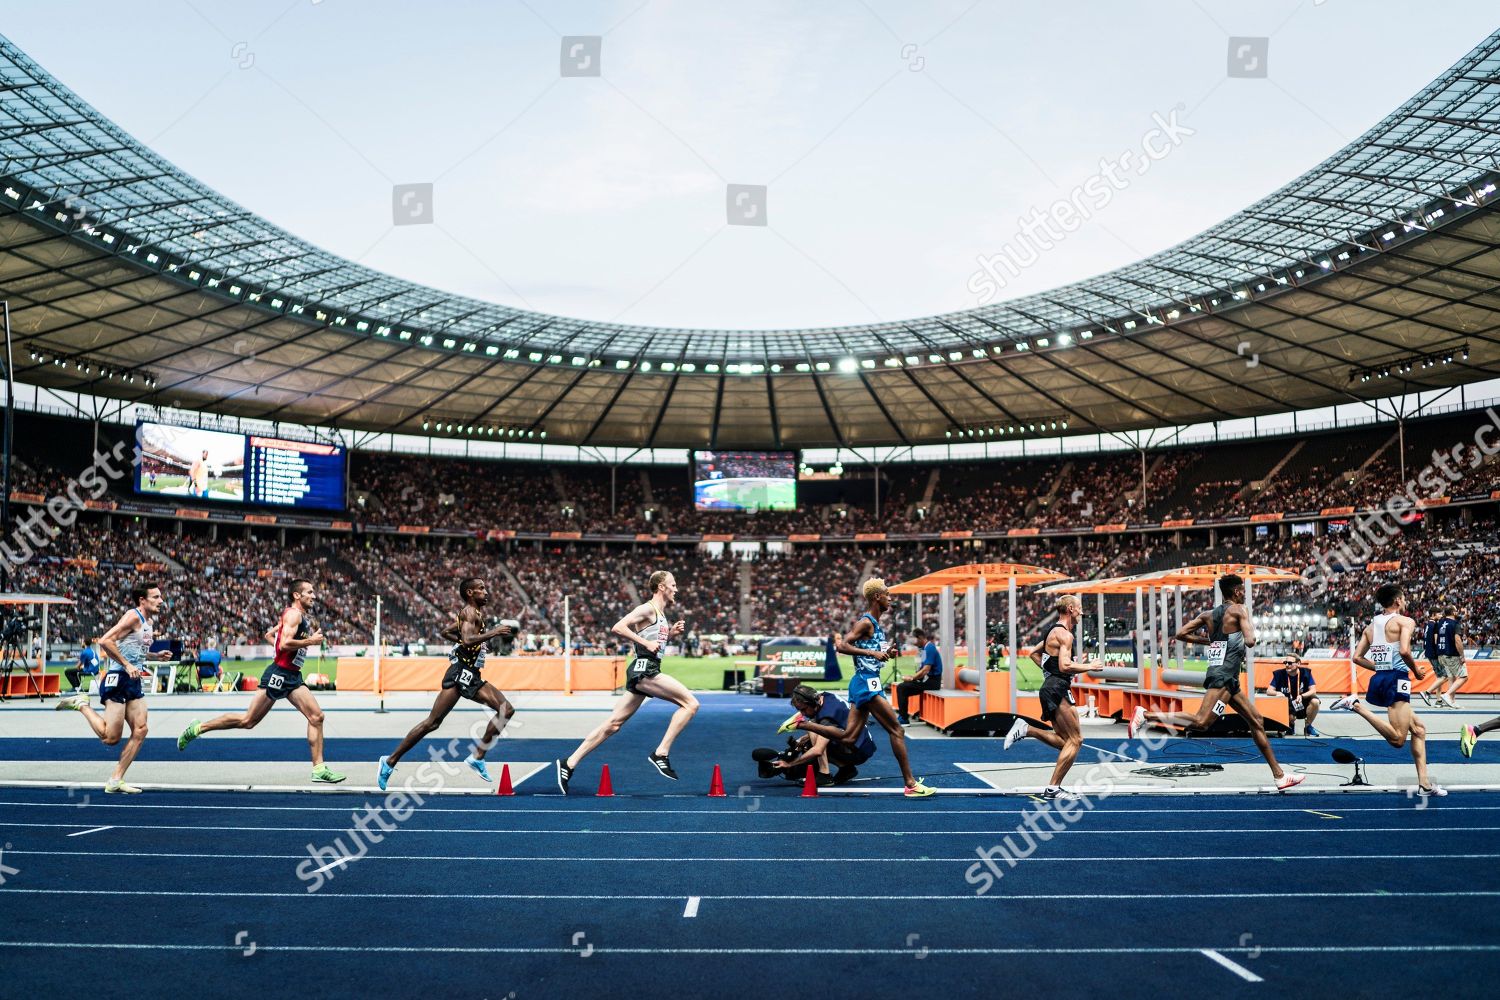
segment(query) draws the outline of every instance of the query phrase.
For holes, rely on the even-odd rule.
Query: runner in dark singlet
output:
[[[1031,651],[1031,659],[1041,667],[1044,676],[1039,694],[1042,721],[1053,724],[1052,731],[1032,729],[1024,719],[1017,718],[1005,739],[1004,749],[1009,750],[1018,740],[1031,736],[1060,751],[1050,781],[1042,794],[1045,799],[1074,797],[1062,789],[1061,783],[1073,764],[1082,745],[1081,726],[1073,703],[1071,684],[1074,677],[1093,668],[1087,661],[1073,659],[1072,652],[1075,630],[1082,614],[1081,599],[1075,595],[1064,595],[1055,606],[1058,618],[1042,642]]]
[[[1205,730],[1210,727],[1215,717],[1222,714],[1221,703],[1227,703],[1245,720],[1253,740],[1271,769],[1278,790],[1284,791],[1304,781],[1305,775],[1286,773],[1278,762],[1266,736],[1263,721],[1250,696],[1241,689],[1240,674],[1248,651],[1256,642],[1251,611],[1244,605],[1245,587],[1243,579],[1236,574],[1226,574],[1217,581],[1222,603],[1187,622],[1172,640],[1207,647],[1208,665],[1204,680],[1205,693],[1197,712],[1149,712],[1138,706],[1128,727],[1131,739],[1148,722]]]
[[[669,760],[671,745],[696,713],[700,703],[681,681],[661,671],[661,652],[668,640],[682,635],[686,627],[683,620],[668,624],[665,608],[675,599],[677,587],[671,572],[657,571],[648,580],[649,599],[616,623],[612,630],[614,634],[631,642],[636,652],[628,668],[626,683],[627,693],[608,719],[590,733],[568,758],[554,761],[557,784],[565,796],[574,770],[583,759],[622,727],[649,698],[658,698],[677,706],[661,742],[648,758],[661,775],[674,780],[678,777]]]
[[[495,713],[489,720],[486,730],[464,762],[487,782],[492,780],[484,760],[485,754],[516,711],[502,693],[482,677],[486,643],[497,637],[514,635],[515,630],[505,623],[484,631],[482,610],[488,600],[487,584],[481,578],[469,577],[460,581],[459,592],[465,603],[454,624],[444,630],[443,635],[456,643],[450,654],[450,665],[442,681],[442,687],[428,716],[411,729],[398,747],[390,755],[380,758],[377,782],[383,792],[392,772],[404,755],[439,727],[462,696],[492,709]]]
[[[273,639],[275,651],[273,661],[262,675],[259,689],[245,712],[224,714],[205,723],[191,722],[178,739],[178,749],[183,751],[190,742],[208,732],[231,729],[253,729],[278,701],[285,697],[307,718],[307,735],[313,767],[312,781],[326,783],[337,783],[345,780],[346,775],[335,772],[323,761],[323,715],[316,699],[303,682],[301,668],[308,648],[322,644],[324,637],[310,617],[310,612],[315,599],[313,584],[306,579],[294,579],[289,586],[290,605],[283,611]]]

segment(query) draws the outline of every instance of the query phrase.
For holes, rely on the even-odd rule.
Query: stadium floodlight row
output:
[[[1492,257],[1500,238],[1494,210],[1500,165],[1500,38],[1498,31],[1368,132],[1284,187],[1190,240],[1131,265],[1050,292],[932,317],[821,329],[746,331],[674,329],[581,321],[477,301],[385,275],[318,249],[208,188],[132,138],[2,37],[0,50],[0,278],[29,352],[55,360],[18,369],[25,382],[136,401],[195,407],[232,415],[381,431],[504,426],[557,443],[638,447],[816,447],[938,443],[982,429],[1010,436],[1116,431],[1244,417],[1381,397],[1392,387],[1350,374],[1465,345],[1468,358],[1408,374],[1406,388],[1439,388],[1482,380],[1500,357]],[[153,384],[112,379],[100,371],[152,371]]]

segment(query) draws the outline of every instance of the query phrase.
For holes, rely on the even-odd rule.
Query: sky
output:
[[[1001,0],[828,0],[821,2],[450,0],[138,0],[5,0],[4,35],[108,117],[184,170],[296,235],[363,264],[444,290],[536,311],[656,326],[784,329],[899,319],[975,307],[977,259],[1016,244],[1022,215],[1053,204],[1174,115],[1179,139],[1084,224],[1007,282],[998,299],[1044,291],[1136,260],[1194,235],[1315,166],[1444,71],[1493,29],[1493,4],[1445,0],[1441,19],[1425,4],[1384,0],[1279,0],[1008,3]],[[430,222],[397,223],[394,187],[431,183]],[[728,224],[729,185],[765,185],[756,225]]]

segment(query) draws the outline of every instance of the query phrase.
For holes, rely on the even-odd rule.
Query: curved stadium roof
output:
[[[1454,362],[1406,374],[1407,389],[1441,387],[1493,377],[1500,359],[1500,227],[1495,210],[1500,159],[1500,36],[1498,31],[1396,111],[1312,170],[1204,233],[1131,265],[1042,294],[920,320],[804,330],[732,331],[658,328],[568,319],[457,296],[374,271],[312,246],[213,191],[137,142],[0,37],[0,288],[11,303],[19,378],[39,385],[244,416],[359,429],[422,432],[425,423],[544,437],[551,443],[671,447],[800,447],[940,443],[953,434],[990,437],[1121,430],[1251,416],[1389,395],[1388,382],[1361,382],[1354,370],[1436,352]],[[152,373],[152,384],[100,377],[100,366]],[[31,355],[88,360],[89,368],[31,360]],[[1240,344],[1253,342],[1259,363],[1248,367]]]

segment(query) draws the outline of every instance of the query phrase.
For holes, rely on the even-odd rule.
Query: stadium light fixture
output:
[[[615,368],[618,370],[624,370],[629,368],[631,363],[628,360],[620,359],[615,362]]]
[[[839,370],[844,373],[852,373],[856,371],[858,367],[857,361],[853,358],[844,358],[839,361],[838,366]]]
[[[860,363],[861,368],[867,370],[875,368],[875,361],[872,359],[863,359]]]
[[[692,363],[685,363],[681,365],[681,370],[684,372],[691,373],[696,371],[696,365]]]
[[[962,359],[962,352],[956,351],[951,351],[948,356],[949,361],[955,362]]]
[[[720,370],[720,365],[716,363],[709,363],[705,365],[705,373],[718,373]],[[545,432],[542,436],[545,437]]]
[[[675,370],[676,366],[674,362],[663,362],[660,367],[663,372],[670,372]]]
[[[649,361],[642,361],[639,367],[642,372],[650,372],[652,369],[652,363]]]
[[[913,366],[920,364],[920,358],[916,356],[906,356],[904,359],[906,365]]]
[[[1047,338],[1040,338],[1036,341],[1037,347],[1046,347],[1050,345],[1050,340]]]
[[[1070,334],[1064,333],[1058,337],[1058,341],[1061,346],[1070,346],[1074,340]]]
[[[499,352],[498,346],[494,345],[486,345],[485,354],[492,357],[497,355]]]
[[[820,372],[825,372],[830,370],[831,365],[827,362],[817,362],[815,365],[815,369]]]
[[[456,345],[456,340],[452,338],[445,338],[442,342],[444,349],[453,349]]]
[[[900,358],[885,358],[884,365],[891,368],[900,367],[901,363]]]

